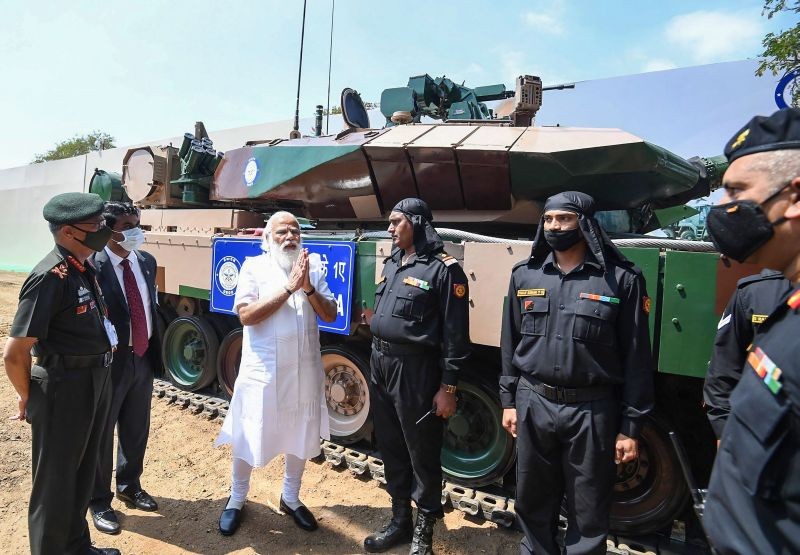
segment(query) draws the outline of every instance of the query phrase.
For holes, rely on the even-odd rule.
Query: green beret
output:
[[[51,223],[59,225],[83,221],[102,214],[104,207],[104,201],[99,195],[91,193],[67,192],[57,195],[48,201],[43,208],[43,216],[45,220]]]

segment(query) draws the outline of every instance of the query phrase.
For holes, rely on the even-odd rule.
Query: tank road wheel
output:
[[[233,393],[234,384],[238,375],[242,354],[243,332],[242,328],[238,328],[229,332],[224,338],[220,344],[217,357],[216,372],[218,382],[223,393],[230,400]]]
[[[639,441],[639,458],[635,461],[617,466],[617,481],[614,488],[614,497],[610,518],[610,528],[612,532],[628,534],[645,534],[663,529],[671,524],[681,511],[688,500],[689,492],[681,473],[679,462],[670,442],[666,427],[653,419],[648,419]]]
[[[502,411],[499,399],[493,388],[479,381],[474,381],[468,376],[463,376],[459,383],[459,398],[456,413],[447,420],[441,457],[442,466],[444,474],[455,482],[472,487],[477,487],[489,484],[498,480],[508,472],[515,462],[515,447],[513,439],[502,426]]]
[[[182,390],[193,391],[203,388],[212,383],[216,376],[216,365],[219,343],[216,333],[209,323],[199,317],[180,317],[171,322],[165,332],[162,344],[162,358],[167,372],[172,382]]]
[[[369,420],[369,394],[367,380],[369,373],[369,365],[362,356],[348,348],[337,346],[326,346],[321,349],[322,361],[325,374],[325,395],[328,409],[330,432],[333,441],[343,444],[351,444],[368,437],[371,433],[372,426]]]

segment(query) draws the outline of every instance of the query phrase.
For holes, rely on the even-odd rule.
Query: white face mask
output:
[[[139,249],[145,241],[145,235],[141,228],[137,227],[131,229],[117,232],[115,233],[121,233],[124,237],[124,241],[117,241],[120,247],[128,251],[133,251]]]

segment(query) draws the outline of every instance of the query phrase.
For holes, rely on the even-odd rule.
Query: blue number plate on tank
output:
[[[337,319],[329,324],[318,319],[320,331],[349,335],[350,330],[353,271],[355,252],[355,243],[342,241],[304,240],[303,245],[309,252],[319,255],[328,285],[337,304]],[[210,299],[210,311],[234,316],[233,303],[240,270],[245,258],[261,255],[261,240],[249,238],[218,238],[213,240],[212,253],[212,264],[213,272]]]

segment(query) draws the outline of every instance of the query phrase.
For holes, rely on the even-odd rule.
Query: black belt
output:
[[[46,368],[62,367],[66,369],[91,368],[98,368],[110,366],[113,359],[113,352],[109,351],[103,354],[87,355],[76,355],[50,354],[37,357],[37,365]]]
[[[614,393],[614,386],[608,385],[601,385],[576,388],[569,388],[562,386],[551,386],[531,377],[520,378],[520,382],[536,393],[549,400],[561,403],[568,404],[587,402],[601,399],[609,397]]]
[[[385,354],[395,356],[429,354],[433,354],[437,351],[431,347],[422,345],[407,343],[396,343],[386,341],[377,337],[373,337],[372,346],[376,351]]]

